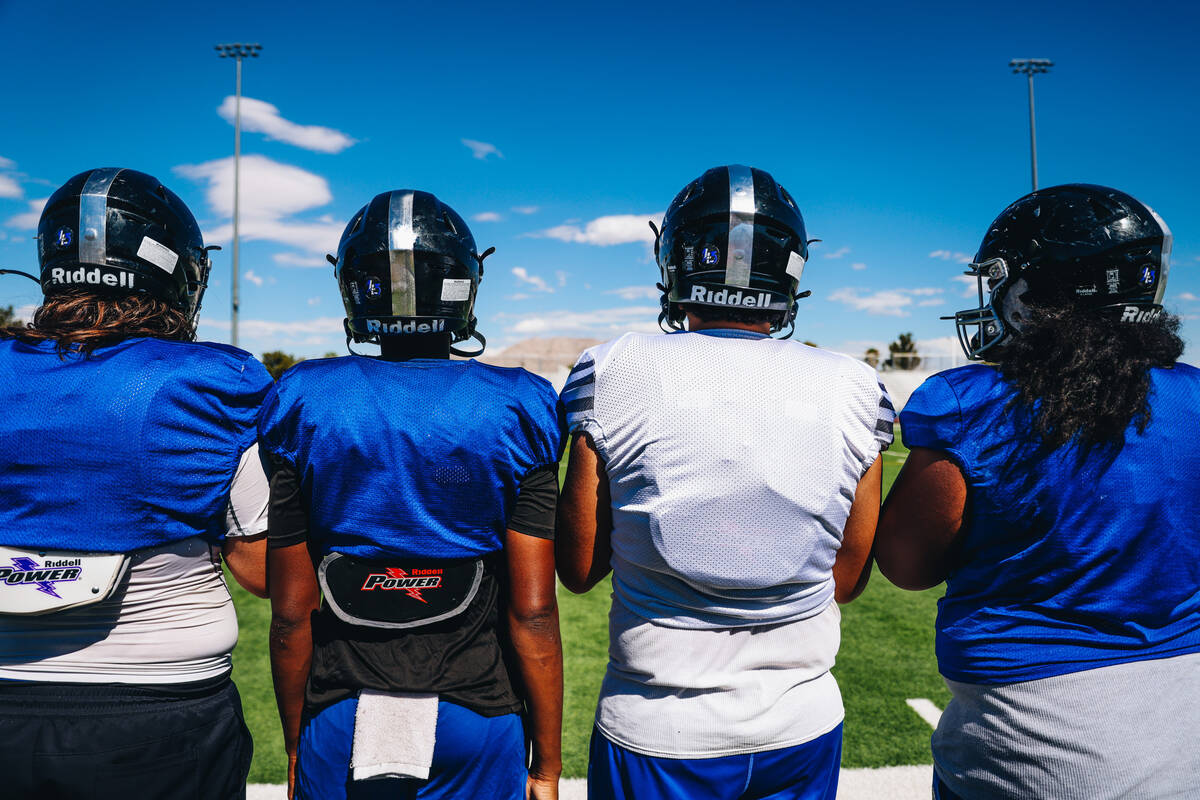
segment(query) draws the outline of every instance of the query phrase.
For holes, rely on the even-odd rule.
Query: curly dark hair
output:
[[[16,326],[0,330],[0,338],[14,338],[29,342],[56,341],[60,357],[70,351],[88,354],[97,348],[116,344],[128,338],[148,337],[191,342],[195,339],[195,324],[186,313],[151,295],[142,293],[119,296],[109,296],[80,291],[71,291],[48,296],[34,314],[32,322],[23,327]]]
[[[1164,312],[1153,323],[1117,323],[1111,318],[1061,305],[1055,306],[1030,306],[1033,318],[1003,351],[998,360],[999,373],[1018,391],[1010,406],[1024,408],[1032,414],[1034,430],[1045,449],[1054,450],[1075,440],[1083,453],[1098,446],[1120,448],[1131,421],[1141,433],[1150,421],[1152,412],[1148,400],[1150,368],[1172,366],[1183,352],[1183,343],[1178,334],[1180,318]]]

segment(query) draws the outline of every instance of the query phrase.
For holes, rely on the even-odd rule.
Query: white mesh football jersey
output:
[[[832,568],[859,479],[893,439],[894,409],[874,370],[864,363],[794,342],[777,340],[742,331],[722,330],[664,335],[630,334],[582,353],[562,392],[570,431],[589,433],[606,465],[612,498],[614,589],[622,601],[641,617],[673,627],[712,628],[781,623],[821,613],[833,596]]]
[[[840,614],[833,600],[832,567],[859,479],[892,440],[894,409],[874,371],[864,363],[806,346],[733,329],[665,335],[631,334],[583,353],[562,392],[571,431],[589,433],[606,465],[612,500],[613,606],[610,616],[610,658],[597,706],[596,725],[607,739],[645,756],[707,758],[787,747],[809,741],[835,728],[844,716],[840,694],[831,672],[840,641]]]

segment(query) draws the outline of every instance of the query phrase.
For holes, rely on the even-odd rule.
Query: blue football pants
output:
[[[449,702],[439,701],[434,752],[429,779],[374,779],[363,781],[350,781],[350,765],[357,697],[352,697],[325,708],[304,723],[299,741],[296,788],[296,800],[446,800],[466,798],[495,798],[499,800],[523,800],[526,781],[524,734],[519,715],[511,714],[488,718]]]
[[[796,746],[741,755],[698,759],[678,759],[640,755],[611,742],[597,730],[593,728],[588,773],[588,800],[759,800],[835,800],[840,768],[842,727],[840,723],[835,729],[811,741]]]

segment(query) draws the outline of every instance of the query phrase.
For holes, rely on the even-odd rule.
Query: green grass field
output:
[[[940,588],[920,593],[904,592],[890,585],[876,569],[864,594],[843,609],[842,642],[835,671],[846,706],[843,765],[851,768],[929,763],[929,726],[904,703],[907,698],[927,698],[943,708],[950,697],[937,671],[933,648],[933,621]],[[559,596],[565,667],[564,750],[564,777],[584,777],[593,711],[607,659],[607,619],[610,585],[607,580],[584,597],[561,591]],[[286,778],[282,739],[272,691],[267,645],[270,605],[233,586],[241,634],[234,656],[234,677],[242,696],[246,718],[255,740],[255,756],[250,776],[251,783],[281,783]],[[884,487],[887,491],[907,453],[898,442],[884,457]]]

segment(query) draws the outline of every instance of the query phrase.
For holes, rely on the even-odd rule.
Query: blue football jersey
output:
[[[60,357],[54,342],[30,343],[12,339],[0,340],[0,403],[6,419],[0,429],[0,545],[99,552],[125,552],[203,535],[216,542],[223,535],[230,488],[242,452],[254,442],[257,413],[272,381],[264,367],[248,353],[226,345],[133,338],[85,356],[72,352]]]
[[[955,681],[991,684],[1030,680],[1126,662],[1200,652],[1200,449],[1195,444],[1200,424],[1200,370],[1181,363],[1170,369],[1151,369],[1149,401],[1153,419],[1142,434],[1131,423],[1123,449],[1116,453],[1093,451],[1084,458],[1073,444],[1045,456],[1036,454],[1029,412],[1007,407],[1015,392],[991,366],[973,365],[933,375],[913,394],[899,417],[905,445],[945,451],[960,466],[969,488],[964,529],[937,618],[937,652],[941,674]]]
[[[305,361],[285,373],[265,402],[258,427],[263,450],[295,467],[309,511],[309,536],[322,553],[337,552],[363,557],[475,557],[500,550],[521,479],[531,470],[558,462],[563,447],[562,422],[556,395],[549,382],[522,369],[496,367],[475,361],[415,360],[395,363],[361,356]]]

